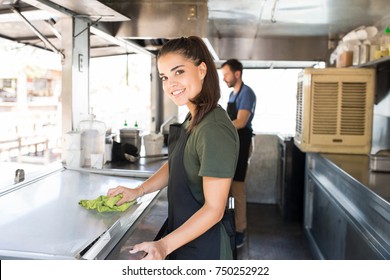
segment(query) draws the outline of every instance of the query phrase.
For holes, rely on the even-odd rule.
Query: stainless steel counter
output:
[[[390,172],[379,172],[371,171],[369,167],[370,161],[369,156],[365,155],[357,155],[335,154],[322,154],[323,157],[328,160],[333,164],[337,166],[342,170],[348,175],[360,183],[369,190],[373,192],[380,197],[389,203],[390,203]]]
[[[320,259],[390,259],[390,173],[373,172],[369,170],[369,156],[359,155],[331,154],[306,153],[305,189],[305,208],[304,227],[313,255]]]
[[[126,164],[116,169],[114,165],[106,166],[101,170],[86,169],[72,170],[61,168],[51,173],[27,182],[20,183],[5,192],[0,193],[0,259],[104,259],[131,227],[156,196],[158,192],[147,195],[125,212],[100,213],[93,210],[87,210],[77,204],[82,199],[94,199],[100,195],[105,195],[108,189],[120,185],[135,187],[156,171],[165,161],[157,160],[149,165],[145,160],[143,164],[132,164],[131,168],[126,170]]]

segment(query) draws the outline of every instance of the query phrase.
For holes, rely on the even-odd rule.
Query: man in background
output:
[[[221,65],[223,79],[226,83],[228,87],[233,89],[229,96],[229,101],[227,107],[227,112],[239,134],[240,146],[239,156],[236,170],[231,187],[231,193],[234,199],[236,231],[236,247],[239,248],[243,246],[245,241],[245,232],[247,227],[246,206],[246,196],[245,179],[249,160],[253,146],[252,141],[253,132],[252,125],[256,104],[256,96],[253,90],[248,86],[244,84],[242,80],[243,66],[241,62],[236,59],[229,59]]]

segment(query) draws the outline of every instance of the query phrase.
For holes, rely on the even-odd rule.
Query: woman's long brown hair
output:
[[[196,36],[191,36],[186,38],[184,37],[170,40],[166,43],[163,46],[159,52],[157,58],[159,58],[170,53],[182,54],[184,57],[193,61],[194,65],[198,66],[203,62],[207,65],[207,70],[201,91],[197,96],[189,101],[195,105],[195,112],[194,116],[191,116],[191,120],[189,126],[188,131],[191,131],[196,125],[200,123],[204,116],[216,107],[220,98],[220,90],[217,70],[211,55],[202,39]]]

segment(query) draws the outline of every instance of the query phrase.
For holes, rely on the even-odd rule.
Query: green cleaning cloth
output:
[[[87,209],[95,209],[99,212],[109,212],[118,211],[122,212],[126,210],[137,201],[135,200],[128,202],[126,202],[117,207],[116,203],[122,198],[122,195],[118,195],[114,197],[104,196],[102,195],[97,198],[93,200],[80,200],[79,205],[80,205]]]

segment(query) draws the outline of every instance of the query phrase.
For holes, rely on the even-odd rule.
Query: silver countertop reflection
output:
[[[154,174],[167,160],[167,156],[160,156],[162,157],[150,158],[140,158],[137,162],[133,163],[127,161],[117,162],[109,162],[104,165],[102,169],[86,168],[69,168],[72,170],[82,171],[86,171],[92,173],[109,175],[130,177],[147,178]]]
[[[370,160],[368,155],[337,154],[322,154],[323,157],[327,159],[360,183],[364,186],[389,203],[390,203],[390,172],[376,172],[370,170]]]
[[[0,194],[0,259],[102,259],[111,250],[157,194],[157,192],[145,196],[128,210],[123,212],[100,213],[93,210],[86,210],[77,203],[83,199],[94,199],[100,195],[105,195],[108,189],[120,185],[131,187],[137,187],[145,178],[104,175],[86,171],[70,170],[63,168],[42,178],[21,184],[12,191]]]

